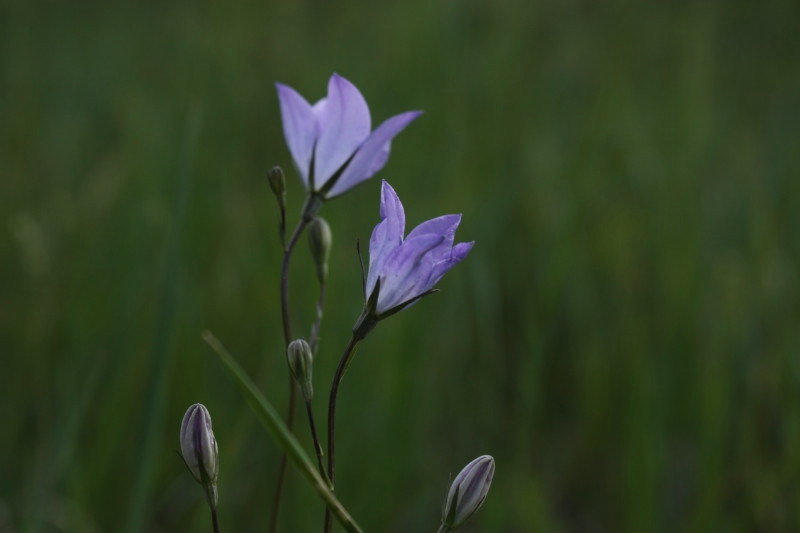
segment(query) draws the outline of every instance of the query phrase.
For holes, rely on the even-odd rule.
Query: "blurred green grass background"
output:
[[[478,241],[468,259],[444,278],[440,293],[380,325],[362,345],[343,384],[338,421],[338,493],[367,531],[435,530],[450,477],[477,454],[494,454],[498,470],[487,502],[465,531],[790,531],[800,529],[800,286],[800,180],[800,5],[795,2],[533,2],[527,1],[241,2],[2,2],[0,9],[0,529],[6,531],[210,531],[203,495],[175,455],[182,412],[194,401],[209,407],[220,448],[220,521],[224,531],[266,530],[279,453],[199,334],[208,327],[229,347],[283,413],[287,400],[277,291],[280,253],[266,171],[276,163],[287,169],[292,222],[303,197],[283,137],[273,81],[289,84],[315,102],[334,70],[357,84],[371,106],[374,124],[402,110],[423,109],[426,113],[397,138],[382,176],[391,182],[405,203],[409,227],[441,213],[462,212],[459,239]],[[355,239],[367,240],[378,217],[378,178],[323,207],[335,235],[328,303],[315,375],[317,417],[323,427],[328,383],[361,306]],[[290,473],[281,524],[288,531],[320,529],[323,505],[296,474]],[[291,279],[295,331],[307,331],[317,290],[304,244],[300,244]],[[307,423],[298,417],[298,436],[308,444]]]

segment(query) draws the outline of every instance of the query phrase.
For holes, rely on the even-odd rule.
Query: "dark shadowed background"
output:
[[[199,333],[207,327],[222,340],[283,413],[287,401],[278,300],[280,249],[266,170],[278,163],[288,171],[290,224],[295,222],[304,195],[285,145],[273,82],[282,81],[316,102],[334,70],[356,83],[370,104],[374,124],[404,110],[423,109],[425,114],[395,139],[391,159],[379,176],[323,207],[336,239],[322,342],[314,371],[318,422],[323,426],[328,383],[362,303],[355,239],[367,240],[377,220],[380,177],[389,180],[405,203],[409,227],[443,213],[464,213],[457,238],[477,241],[469,257],[442,280],[439,293],[379,325],[361,347],[342,385],[338,423],[338,494],[363,527],[374,531],[435,531],[449,479],[472,458],[488,452],[498,461],[494,484],[484,507],[464,531],[787,531],[800,529],[800,38],[800,3],[788,0],[751,5],[745,2],[428,1],[345,2],[277,1],[59,2],[0,2],[0,531],[209,531],[204,495],[175,454],[181,417],[190,403],[203,402],[211,412],[220,449],[220,520],[223,531],[266,531],[279,452]],[[281,530],[321,529],[322,504],[299,476],[290,470]],[[305,243],[300,243],[291,280],[295,330],[307,331],[317,290]],[[305,418],[298,418],[298,434],[311,454]]]

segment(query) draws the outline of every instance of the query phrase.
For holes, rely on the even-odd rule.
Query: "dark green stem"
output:
[[[359,343],[377,325],[377,318],[365,308],[353,329],[353,333],[341,357],[332,382],[329,401],[328,418],[328,474],[332,490],[335,486],[335,424],[336,408],[339,386]],[[332,525],[332,516],[329,507],[325,512],[324,533],[330,533]]]
[[[293,250],[302,233],[322,206],[323,199],[315,194],[310,194],[307,199],[299,222],[285,248],[282,264],[280,282],[281,313],[285,347],[292,341],[289,307],[288,284],[289,267]],[[275,493],[272,506],[269,532],[276,532],[281,499],[288,465],[285,452],[281,459]],[[296,383],[290,371],[288,375],[289,383],[289,394],[286,424],[290,432],[293,430],[296,407]]]
[[[312,354],[316,355],[319,338],[319,333],[323,316],[326,288],[326,284],[324,281],[320,283],[320,289],[318,301],[316,307],[317,316],[315,322],[312,327],[309,342]]]
[[[330,488],[332,489],[332,485],[326,471],[323,459],[324,453],[320,442],[318,436],[312,408],[310,400],[306,402],[307,412],[311,434],[315,449],[318,461],[318,469],[321,476],[327,481]]]
[[[213,531],[214,533],[218,533],[220,532],[218,520],[217,512],[216,508],[212,507],[211,510],[211,515]]]

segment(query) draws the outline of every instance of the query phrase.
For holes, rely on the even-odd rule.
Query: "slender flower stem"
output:
[[[329,477],[334,484],[335,482],[335,418],[336,404],[339,386],[345,370],[360,340],[354,334],[350,339],[346,347],[338,365],[332,383],[329,401],[328,424],[328,471]]]
[[[327,481],[330,488],[332,488],[332,484],[327,474],[324,463],[323,458],[324,455],[322,447],[319,440],[314,419],[313,412],[310,401],[306,401],[306,405],[311,434],[313,441],[318,461],[318,470],[323,479]]]
[[[281,272],[280,284],[281,304],[281,314],[285,345],[287,348],[292,339],[289,311],[288,280],[289,268],[293,250],[302,233],[322,205],[322,200],[317,196],[309,195],[305,204],[301,218],[284,250]],[[281,499],[288,465],[287,456],[283,453],[281,459],[275,493],[272,504],[270,526],[269,532],[276,532]],[[293,430],[296,407],[296,383],[292,375],[288,371],[289,389],[289,394],[286,424],[290,432]]]
[[[282,204],[278,206],[279,214],[279,234],[281,242],[281,246],[286,250],[286,212],[285,205]]]
[[[335,487],[335,414],[339,385],[359,344],[374,327],[377,323],[377,318],[365,308],[353,329],[352,335],[345,348],[338,365],[332,383],[329,401],[328,420],[328,474],[332,489]],[[324,533],[330,533],[332,525],[332,516],[330,510],[326,508],[324,527]]]
[[[356,338],[355,332],[351,337],[343,353],[338,365],[332,382],[329,401],[328,420],[328,476],[332,486],[335,487],[335,412],[339,386],[345,370],[360,340]],[[324,524],[324,533],[330,533],[332,526],[332,514],[328,508],[326,508]]]
[[[317,310],[317,319],[312,327],[309,342],[312,354],[316,354],[319,338],[319,333],[323,312],[325,298],[326,286],[325,280],[320,283],[320,292],[316,308]],[[323,450],[318,437],[310,400],[306,404],[309,423],[312,437],[317,455],[320,475],[327,480],[332,487],[325,468],[323,458]]]
[[[316,354],[319,340],[319,332],[321,325],[321,321],[323,317],[323,312],[325,300],[326,288],[326,283],[323,281],[320,285],[320,290],[318,300],[316,307],[317,316],[314,324],[312,327],[309,342],[312,354]]]
[[[213,533],[220,533],[217,512],[217,489],[215,484],[204,484],[203,486],[210,511],[212,524]],[[184,462],[186,464],[185,459]]]
[[[213,531],[214,533],[218,533],[220,532],[218,520],[217,511],[215,507],[211,507],[211,516]]]

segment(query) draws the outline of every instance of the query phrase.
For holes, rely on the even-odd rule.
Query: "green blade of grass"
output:
[[[154,342],[150,357],[149,366],[151,373],[147,388],[144,416],[141,422],[141,441],[137,449],[137,469],[132,485],[129,512],[123,530],[134,532],[146,529],[153,515],[152,504],[154,486],[157,475],[158,461],[166,414],[169,371],[173,355],[169,345],[174,332],[176,311],[178,304],[178,288],[180,284],[182,248],[192,176],[192,164],[202,126],[202,109],[193,109],[187,120],[187,132],[182,151],[180,169],[175,197],[175,217],[168,240],[166,267],[160,291],[160,300],[154,333]]]
[[[228,352],[219,340],[209,331],[203,331],[202,337],[224,364],[244,394],[253,409],[264,426],[287,455],[291,462],[308,481],[332,511],[347,532],[358,533],[362,531],[333,493],[308,456],[270,403],[261,393],[249,377]]]

